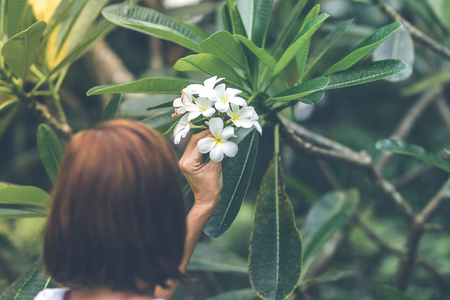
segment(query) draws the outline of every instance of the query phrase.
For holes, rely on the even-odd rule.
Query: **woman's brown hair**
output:
[[[67,146],[53,193],[53,202],[45,233],[44,258],[47,272],[58,283],[72,287],[101,287],[119,291],[129,291],[152,295],[155,285],[163,285],[169,279],[179,279],[183,277],[178,268],[183,254],[185,231],[185,213],[176,157],[173,149],[158,133],[137,122],[125,120],[116,120],[102,123],[93,129],[77,133]]]

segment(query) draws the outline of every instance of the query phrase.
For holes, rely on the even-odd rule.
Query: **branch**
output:
[[[67,141],[73,136],[72,129],[67,123],[62,123],[55,118],[49,111],[47,106],[43,104],[32,98],[27,98],[25,103],[28,103],[27,107],[31,110],[32,113],[36,116],[39,121],[48,125],[63,139]]]
[[[401,22],[410,33],[413,39],[427,47],[437,54],[447,59],[450,59],[450,49],[444,46],[438,42],[432,39],[425,35],[419,30],[406,20],[391,6],[383,0],[371,0],[372,3],[377,6],[393,20]]]
[[[281,137],[285,143],[293,149],[298,155],[307,155],[314,158],[333,160],[346,165],[350,167],[358,169],[365,172],[370,179],[373,180],[383,193],[395,204],[406,219],[410,222],[416,217],[410,205],[395,188],[392,184],[383,178],[381,174],[377,171],[372,163],[371,157],[364,152],[358,153],[350,149],[335,142],[333,142],[321,136],[309,132],[308,135],[313,141],[319,141],[322,143],[326,142],[329,146],[333,147],[333,150],[326,149],[315,146],[310,143],[306,142],[301,138],[295,134],[291,127],[295,127],[294,123],[280,120],[281,123],[280,130]],[[345,152],[339,151],[334,149],[346,149]]]
[[[425,223],[431,218],[439,207],[448,196],[444,192],[445,187],[450,183],[450,179],[448,179],[434,197],[429,202],[419,215],[417,215],[412,223],[408,232],[404,248],[406,252],[401,257],[399,266],[397,272],[395,282],[396,287],[402,291],[406,289],[415,261],[418,247],[424,228]]]
[[[443,91],[439,88],[433,89],[424,94],[409,110],[405,115],[394,132],[391,136],[391,138],[396,139],[402,139],[407,136],[418,118],[429,104],[434,100],[438,99],[437,96]],[[381,172],[384,167],[392,156],[394,154],[391,152],[383,152],[375,166],[377,171]]]
[[[355,221],[362,230],[379,248],[397,256],[401,256],[405,254],[402,250],[396,248],[385,241],[377,234],[361,219],[359,215],[355,219]],[[416,258],[414,263],[420,266],[430,273],[436,280],[440,282],[441,286],[447,287],[445,288],[450,291],[450,278],[442,273],[427,261],[421,258]]]

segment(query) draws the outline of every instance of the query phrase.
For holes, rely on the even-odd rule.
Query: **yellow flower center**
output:
[[[215,137],[214,141],[217,145],[217,143],[222,143],[223,141],[223,139],[219,137]]]

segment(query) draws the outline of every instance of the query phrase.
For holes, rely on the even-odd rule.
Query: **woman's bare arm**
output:
[[[221,190],[223,185],[222,176],[222,163],[210,161],[207,163],[203,163],[202,156],[197,147],[197,142],[202,138],[211,135],[209,131],[204,131],[192,136],[179,163],[180,168],[185,176],[190,185],[195,198],[195,202],[190,211],[186,219],[186,224],[187,228],[184,253],[180,266],[180,271],[185,272],[189,261],[202,232],[206,224],[213,213],[219,200]],[[173,281],[168,283],[169,289],[164,289],[158,286],[155,290],[155,297],[168,300],[171,299],[178,285],[179,281]]]

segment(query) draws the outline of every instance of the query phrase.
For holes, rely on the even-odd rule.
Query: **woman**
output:
[[[176,157],[172,148],[158,133],[137,122],[125,120],[115,120],[99,124],[93,129],[77,133],[66,147],[66,152],[59,171],[59,176],[53,192],[53,201],[46,229],[44,243],[44,260],[47,273],[59,284],[69,288],[44,290],[34,299],[75,300],[126,300],[170,299],[180,280],[184,280],[184,275],[188,262],[203,229],[216,207],[222,187],[221,163],[212,162],[202,163],[202,156],[197,147],[198,140],[209,135],[209,130],[192,136],[179,163],[180,167],[192,189],[195,201],[186,219]]]

